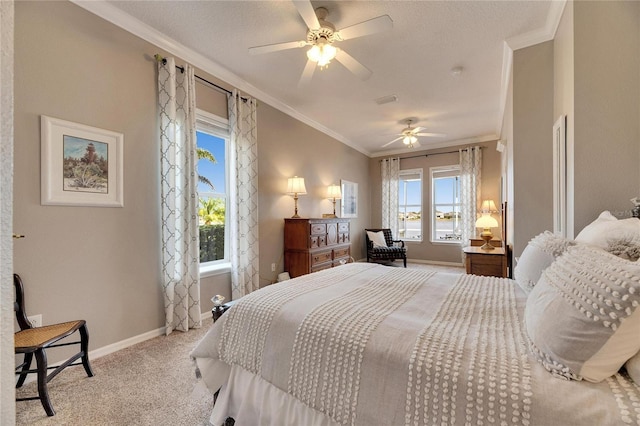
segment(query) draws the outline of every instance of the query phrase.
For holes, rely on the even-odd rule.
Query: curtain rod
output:
[[[416,158],[423,157],[427,157],[437,155],[456,153],[458,153],[460,150],[455,150],[457,151],[440,152],[428,154],[424,154],[412,156],[395,158],[391,158],[391,160],[398,160]],[[389,158],[385,159],[378,160],[381,162],[387,160],[389,160]],[[469,149],[469,148],[460,149],[464,151],[465,151]],[[478,148],[483,149],[481,146]]]
[[[229,90],[206,79],[195,74],[194,75],[195,78],[211,86],[221,92],[232,96],[232,91]],[[167,60],[159,54],[153,55],[157,61],[161,61],[164,64],[166,64]],[[185,69],[183,66],[176,65],[175,67],[181,71],[181,73],[184,73]],[[240,98],[245,102],[247,102],[249,98]]]

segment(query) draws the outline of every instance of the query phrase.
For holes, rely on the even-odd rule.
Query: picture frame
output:
[[[346,218],[356,218],[358,210],[358,184],[356,183],[345,180],[341,180],[341,190],[342,194],[341,203],[341,217]]]
[[[42,115],[41,120],[41,205],[48,205],[112,207],[123,207],[123,151],[124,135],[120,133]]]
[[[553,232],[558,235],[565,237],[567,236],[567,190],[566,167],[567,146],[566,143],[566,115],[561,115],[553,126]]]

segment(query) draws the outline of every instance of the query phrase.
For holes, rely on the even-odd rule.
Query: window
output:
[[[430,169],[431,173],[432,197],[432,231],[431,242],[452,242],[459,243],[461,239],[460,222],[460,213],[461,207],[459,193],[460,195],[460,169],[458,165],[454,166],[435,167]]]
[[[201,275],[228,267],[229,257],[229,231],[227,209],[229,204],[228,189],[228,144],[229,136],[227,120],[198,109],[196,117],[196,131],[198,155],[197,169],[198,177],[200,257],[200,269]]]
[[[398,200],[399,212],[398,216],[399,224],[399,238],[403,240],[414,241],[422,241],[422,169],[411,169],[409,170],[401,170],[399,173],[399,183]]]

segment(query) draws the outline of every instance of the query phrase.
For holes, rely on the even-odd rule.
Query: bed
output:
[[[396,425],[475,424],[534,425],[603,425],[640,424],[640,389],[622,364],[640,350],[640,328],[630,328],[629,323],[639,325],[640,263],[627,260],[620,264],[606,256],[621,258],[588,246],[553,242],[549,234],[542,250],[531,249],[521,257],[537,256],[539,271],[523,268],[520,280],[390,267],[365,263],[353,263],[272,285],[243,297],[219,319],[192,352],[202,379],[212,392],[219,391],[210,420],[213,425],[222,425],[229,416],[238,425]],[[579,304],[583,293],[574,289],[576,310],[547,303],[541,307],[530,300],[549,300],[549,292],[559,291],[558,302],[571,297],[572,292],[562,293],[561,279],[594,281],[602,282],[602,277],[612,280],[608,291],[616,294],[612,309],[620,311],[614,320],[598,305],[583,326],[599,325],[594,334],[575,332],[588,309]],[[590,362],[602,357],[604,344],[621,330],[628,332],[623,353],[606,359],[625,357],[608,366],[598,365],[606,377],[599,380]],[[562,358],[577,347],[579,360]],[[538,283],[531,288],[521,285],[526,281]],[[588,345],[600,340],[595,350]]]

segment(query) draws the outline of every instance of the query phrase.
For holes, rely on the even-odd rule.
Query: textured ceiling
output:
[[[445,137],[420,137],[423,148],[457,145],[463,142],[494,139],[499,129],[501,109],[501,91],[505,41],[545,28],[551,8],[551,1],[312,1],[314,7],[325,6],[329,12],[328,20],[339,29],[383,15],[390,15],[394,27],[389,31],[343,41],[337,45],[374,72],[368,80],[362,81],[335,60],[325,70],[316,70],[310,84],[298,88],[298,81],[306,63],[306,49],[293,49],[253,56],[248,53],[248,47],[306,39],[307,27],[291,1],[114,1],[108,3],[225,68],[240,79],[327,129],[350,145],[369,155],[401,152],[405,150],[400,141],[383,148],[384,144],[394,139],[404,126],[401,121],[408,117],[417,117],[417,126],[425,127],[427,132],[444,133]],[[392,94],[398,95],[398,102],[377,105],[373,100]],[[462,73],[456,76],[451,73],[453,67],[462,67]]]

